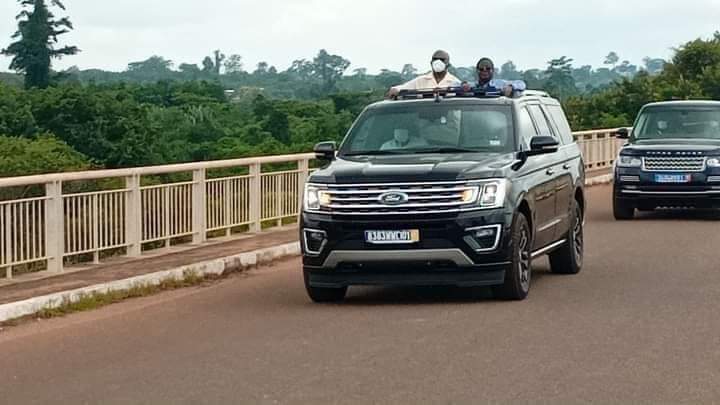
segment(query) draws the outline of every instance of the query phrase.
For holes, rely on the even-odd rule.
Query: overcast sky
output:
[[[294,59],[311,58],[321,47],[352,60],[352,68],[365,67],[373,72],[385,67],[399,70],[405,62],[424,67],[429,66],[429,56],[437,48],[448,49],[455,66],[470,66],[481,56],[489,55],[499,63],[512,59],[520,68],[543,67],[548,59],[565,55],[574,58],[577,65],[588,64],[599,66],[609,51],[616,50],[621,57],[639,65],[644,56],[669,58],[672,48],[697,37],[709,37],[720,28],[720,0],[497,0],[493,2],[473,0],[432,1],[424,0],[124,0],[64,0],[68,14],[75,25],[75,32],[63,37],[63,43],[80,46],[82,53],[55,63],[55,68],[79,67],[124,70],[128,62],[142,60],[156,53],[170,59],[177,65],[184,62],[198,63],[214,49],[243,56],[246,69],[252,70],[259,61],[266,61],[284,71]],[[0,0],[0,48],[6,47],[16,27],[14,17],[19,11],[18,1]],[[0,69],[7,70],[9,59],[0,56]]]

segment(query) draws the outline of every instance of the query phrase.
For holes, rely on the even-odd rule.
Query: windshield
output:
[[[684,139],[709,139],[720,140],[720,108],[716,107],[709,108],[705,107],[687,107],[681,108],[648,109],[639,118],[635,135],[635,140],[654,140],[683,138]]]
[[[477,152],[505,153],[513,151],[515,147],[511,110],[509,106],[467,105],[434,103],[421,105],[410,105],[368,110],[360,118],[347,137],[340,150],[341,155],[434,153]]]

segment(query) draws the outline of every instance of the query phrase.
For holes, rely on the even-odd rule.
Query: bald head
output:
[[[432,61],[437,60],[441,60],[447,64],[451,63],[450,62],[450,57],[447,51],[439,50],[434,53],[432,57]]]

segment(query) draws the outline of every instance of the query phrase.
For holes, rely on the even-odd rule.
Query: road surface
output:
[[[312,305],[305,296],[297,258],[205,287],[178,291],[116,305],[92,312],[0,331],[0,404],[51,403],[430,403],[498,401],[712,401],[720,396],[720,219],[707,213],[654,213],[632,222],[615,222],[611,216],[609,187],[589,189],[586,266],[578,276],[550,275],[545,261],[537,262],[530,298],[523,302],[499,302],[489,299],[485,289],[352,288],[347,302],[340,305]]]

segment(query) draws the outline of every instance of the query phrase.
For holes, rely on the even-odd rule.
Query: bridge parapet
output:
[[[260,230],[293,221],[299,213],[304,183],[311,171],[310,164],[315,154],[298,154],[124,169],[61,173],[0,179],[0,278],[9,279],[20,274],[45,271],[53,273],[62,273],[68,264],[97,263],[107,257],[122,255],[136,257],[147,251],[185,244],[201,244],[209,239],[229,236],[236,233]],[[574,135],[585,156],[588,172],[612,167],[621,143],[613,137],[614,130],[580,131]]]

